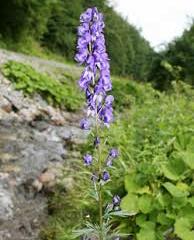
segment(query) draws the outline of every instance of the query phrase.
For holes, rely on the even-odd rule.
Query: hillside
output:
[[[73,65],[64,64],[12,52],[0,50],[1,67],[0,82],[0,130],[1,134],[0,145],[1,152],[0,181],[1,194],[0,199],[0,237],[4,240],[16,240],[21,239],[66,240],[75,239],[72,230],[82,227],[85,219],[91,216],[96,220],[96,206],[91,198],[87,198],[91,188],[90,179],[87,178],[81,158],[81,153],[92,151],[91,136],[87,130],[84,134],[79,128],[79,122],[83,115],[83,97],[77,88],[77,80],[81,69]],[[111,129],[103,129],[103,135],[108,136],[106,146],[116,146],[119,150],[119,158],[115,163],[115,167],[110,170],[112,178],[107,187],[106,202],[110,201],[110,190],[122,197],[121,207],[134,215],[126,218],[115,217],[113,221],[114,225],[119,231],[127,234],[138,240],[148,239],[153,240],[174,239],[188,240],[187,236],[193,234],[192,230],[185,222],[191,226],[194,221],[193,192],[193,162],[192,164],[194,141],[193,137],[194,121],[194,92],[190,86],[180,81],[173,82],[173,90],[169,93],[162,93],[152,88],[150,84],[140,84],[129,79],[112,76],[115,114],[115,121]]]
[[[105,33],[106,37],[108,52],[111,59],[111,65],[112,73],[123,76],[131,76],[136,79],[145,81],[147,77],[150,68],[153,51],[149,44],[144,38],[136,27],[130,24],[110,7],[108,5],[107,0],[100,0],[96,1],[92,0],[74,0],[70,1],[58,0],[42,0],[38,1],[30,0],[24,0],[0,1],[0,13],[1,17],[0,30],[0,46],[2,47],[29,54],[53,56],[54,55],[63,60],[73,62],[75,51],[76,38],[80,15],[86,8],[94,6],[98,7],[99,11],[102,11],[104,15],[106,23],[106,29]]]

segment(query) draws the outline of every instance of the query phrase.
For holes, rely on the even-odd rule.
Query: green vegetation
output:
[[[162,51],[155,55],[153,62],[153,64],[148,77],[149,81],[153,82],[155,87],[162,90],[166,90],[171,87],[171,83],[174,79],[174,73],[178,74],[180,79],[182,79],[189,84],[194,85],[194,67],[193,69],[194,63],[194,21],[187,30],[185,30],[181,37],[177,38],[168,45],[166,47],[164,51]],[[171,66],[171,70],[165,65],[167,64]]]
[[[111,131],[111,142],[116,145],[120,146],[121,158],[126,166],[125,187],[127,193],[124,197],[121,205],[123,209],[128,211],[132,217],[121,223],[120,227],[124,230],[132,234],[138,240],[161,240],[168,236],[168,239],[175,239],[175,234],[183,240],[192,239],[193,235],[192,227],[194,226],[194,208],[193,201],[194,193],[193,188],[194,184],[193,177],[193,155],[194,139],[193,135],[194,125],[193,115],[194,107],[194,93],[189,86],[181,83],[174,83],[174,92],[169,95],[159,93],[148,88],[144,88],[144,97],[142,102],[135,98],[135,102],[132,106],[128,118],[125,111],[125,118],[118,121],[115,127],[115,132]]]
[[[194,139],[193,135],[194,127],[194,92],[189,85],[181,82],[173,82],[173,90],[169,94],[161,93],[154,89],[148,84],[141,85],[126,79],[113,78],[113,86],[117,107],[116,121],[110,132],[108,129],[104,132],[104,136],[109,135],[106,144],[112,146],[119,146],[120,157],[117,162],[111,173],[112,179],[104,196],[110,202],[109,190],[122,196],[122,208],[130,213],[130,217],[126,218],[114,218],[114,226],[124,233],[132,234],[134,240],[163,240],[165,236],[172,240],[177,239],[188,240],[193,238],[194,214],[194,206],[193,155]],[[96,210],[93,204],[87,200],[88,190],[90,180],[83,177],[82,161],[78,160],[73,166],[71,170],[66,169],[64,187],[70,178],[73,183],[70,189],[59,188],[51,199],[51,206],[52,212],[50,218],[48,227],[42,232],[44,240],[62,240],[71,239],[71,230],[83,224],[85,218],[94,215]],[[87,144],[83,147],[82,151],[92,150],[92,147]]]
[[[155,53],[136,27],[131,25],[110,7],[108,5],[106,0],[74,0],[70,1],[56,0],[9,0],[0,2],[0,12],[1,16],[0,29],[0,47],[49,58],[54,58],[62,61],[67,60],[72,62],[75,50],[76,34],[80,13],[90,6],[96,6],[105,14],[107,47],[111,61],[111,72],[119,77],[113,77],[113,94],[115,98],[115,122],[111,130],[107,129],[103,131],[104,136],[109,136],[106,142],[107,146],[119,147],[120,157],[116,162],[111,174],[113,179],[108,184],[104,196],[109,202],[111,198],[109,190],[113,193],[118,194],[122,197],[122,209],[128,211],[131,216],[124,218],[114,217],[113,226],[121,231],[130,235],[133,240],[165,240],[194,240],[194,234],[194,138],[194,91],[192,87],[194,83],[194,22],[182,35],[171,43],[161,52]],[[42,231],[41,236],[43,240],[73,240],[72,230],[81,226],[86,219],[96,216],[96,209],[92,200],[88,200],[90,180],[85,177],[81,159],[77,159],[68,163],[64,168],[64,177],[49,200],[49,211],[50,215],[48,224]],[[52,105],[71,111],[76,111],[83,106],[83,96],[77,88],[75,77],[65,73],[56,76],[56,80],[51,75],[40,73],[30,66],[19,62],[10,61],[1,67],[3,74],[12,81],[17,90],[21,90],[27,95],[39,94]],[[87,144],[78,149],[82,152],[92,151],[92,146]],[[151,82],[141,84],[136,81]]]
[[[142,36],[140,31],[117,13],[113,8],[109,6],[107,0],[74,0],[70,1],[58,0],[8,0],[0,2],[0,13],[1,17],[0,30],[0,47],[46,58],[52,58],[61,61],[66,61],[73,62],[75,52],[77,28],[79,24],[79,16],[86,8],[96,6],[102,11],[105,17],[106,28],[105,33],[107,45],[107,49],[111,60],[111,72],[118,76],[124,76],[139,81],[152,83],[154,87],[160,90],[167,90],[172,87],[171,83],[175,78],[175,73],[183,81],[192,85],[194,84],[194,72],[193,68],[194,62],[194,23],[192,22],[187,30],[185,30],[181,37],[177,38],[166,46],[165,49],[157,53],[152,49],[147,41]]]
[[[70,111],[74,111],[80,109],[83,104],[83,97],[80,93],[76,85],[76,82],[74,78],[67,74],[63,74],[63,78],[59,80],[51,78],[50,76],[38,72],[29,65],[25,65],[25,64],[13,61],[9,61],[3,66],[2,71],[5,76],[12,81],[13,81],[14,85],[17,90],[22,90],[26,94],[32,95],[35,93],[39,94],[46,100],[51,104],[55,106],[59,106],[66,109]]]
[[[61,60],[63,58],[73,63],[75,49],[77,28],[79,24],[79,16],[86,8],[96,6],[104,13],[106,24],[106,36],[108,53],[111,59],[111,65],[112,73],[124,76],[132,76],[133,78],[145,81],[149,71],[151,62],[150,59],[153,53],[153,51],[146,40],[141,35],[139,31],[134,26],[130,24],[118,14],[114,11],[112,7],[109,7],[106,0],[92,1],[94,0],[74,0],[70,1],[58,0],[16,0],[0,1],[0,13],[1,17],[0,30],[0,46],[2,47],[29,54],[37,55],[43,57],[50,55]]]

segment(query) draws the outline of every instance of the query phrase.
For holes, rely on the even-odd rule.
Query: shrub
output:
[[[135,237],[132,239],[143,240],[162,240],[166,238],[173,239],[177,236],[184,240],[193,239],[194,235],[192,228],[194,225],[194,184],[193,177],[194,163],[193,159],[194,137],[193,133],[194,125],[194,102],[194,92],[190,87],[182,83],[174,84],[175,92],[170,95],[162,94],[155,91],[148,91],[144,88],[145,93],[143,102],[139,101],[140,98],[135,97],[129,113],[125,112],[124,116],[116,124],[115,129],[111,131],[112,135],[109,140],[111,144],[120,145],[121,158],[126,170],[126,175],[124,178],[126,193],[122,201],[122,209],[128,211],[132,217],[126,221],[123,221],[120,226],[126,231]],[[123,176],[123,169],[120,169],[120,176]],[[137,91],[134,91],[135,95]]]
[[[72,111],[78,110],[81,107],[83,98],[79,92],[76,86],[75,80],[68,74],[64,75],[62,81],[56,80],[47,75],[38,72],[29,65],[13,61],[9,61],[3,66],[2,71],[5,76],[13,82],[17,90],[21,90],[25,93],[23,94],[32,95],[35,93],[39,93],[44,99],[48,101],[48,103]]]

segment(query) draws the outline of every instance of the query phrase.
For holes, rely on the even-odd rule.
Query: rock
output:
[[[52,123],[53,124],[58,126],[63,125],[65,124],[65,120],[60,110],[58,109],[54,109],[53,107],[49,106],[46,108],[41,110],[44,112],[49,115],[50,118]]]
[[[35,190],[35,191],[40,192],[41,191],[43,187],[43,183],[41,182],[37,179],[35,179],[32,184],[32,185]]]
[[[0,231],[0,240],[11,239],[11,235],[8,230],[4,230]]]
[[[42,132],[43,131],[47,130],[49,128],[49,124],[47,122],[43,121],[33,121],[32,123],[31,121],[31,126],[37,129]]]
[[[0,188],[0,221],[8,220],[9,218],[13,217],[13,203],[11,197],[10,192],[9,192],[1,187]]]
[[[23,108],[19,111],[18,115],[19,113],[19,116],[21,116],[23,120],[30,122],[34,120],[39,114],[40,116],[40,113],[37,108],[36,106],[32,107],[27,109],[28,108]]]
[[[2,96],[0,96],[0,108],[4,110],[5,112],[10,113],[12,110],[12,105],[7,99]]]
[[[44,185],[48,184],[55,181],[56,177],[55,173],[51,170],[48,170],[44,172],[39,176],[39,180],[41,184],[42,183]]]

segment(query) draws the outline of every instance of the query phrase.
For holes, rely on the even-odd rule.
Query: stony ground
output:
[[[32,99],[24,97],[22,93],[14,90],[9,81],[3,77],[0,72],[0,240],[33,240],[38,239],[40,227],[47,219],[47,193],[53,190],[55,185],[61,176],[63,167],[67,163],[73,158],[78,158],[80,153],[76,150],[76,146],[84,142],[86,138],[87,132],[85,136],[79,128],[78,123],[82,113],[73,114],[56,109],[50,106],[37,95]],[[56,71],[60,69],[69,73],[79,74],[80,70],[78,68],[53,61],[43,60],[39,58],[26,56],[21,54],[0,50],[0,65],[4,63],[8,60],[14,60],[24,62],[30,64],[37,69],[54,75]]]

